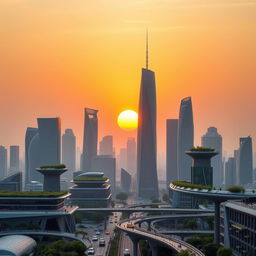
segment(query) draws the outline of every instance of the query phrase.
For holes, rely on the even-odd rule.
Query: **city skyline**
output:
[[[1,1],[0,16],[7,20],[0,27],[2,38],[1,57],[5,66],[0,69],[1,100],[0,117],[3,122],[0,128],[0,137],[1,145],[22,145],[21,152],[24,152],[23,137],[26,127],[34,127],[36,117],[41,116],[53,117],[58,116],[62,119],[62,129],[72,128],[77,137],[78,145],[81,149],[83,131],[83,108],[87,105],[100,110],[99,117],[103,125],[99,125],[99,137],[109,134],[117,134],[114,147],[118,150],[128,137],[135,136],[136,131],[127,133],[119,128],[116,122],[117,115],[124,109],[137,109],[140,75],[138,71],[144,62],[144,35],[147,26],[149,30],[151,52],[150,57],[152,68],[157,72],[158,110],[158,145],[159,153],[164,152],[165,144],[165,120],[177,117],[179,100],[190,95],[194,100],[195,134],[195,144],[200,145],[200,139],[207,127],[216,126],[223,137],[223,148],[231,155],[234,148],[238,147],[237,138],[250,135],[255,143],[256,132],[255,131],[256,121],[252,119],[254,106],[255,82],[254,72],[256,59],[254,30],[256,25],[255,16],[256,4],[251,1],[230,1],[224,0],[215,4],[207,0],[203,4],[196,0],[184,1],[162,1],[156,5],[153,0],[143,1],[130,1],[127,6],[112,0],[100,10],[98,3],[87,3],[78,0],[74,4],[63,0],[61,6],[48,1],[33,4],[29,1],[5,1]],[[50,10],[46,22],[42,14],[45,8]],[[38,91],[46,104],[38,104]],[[142,6],[149,12],[140,12]],[[58,8],[58,20],[55,13]],[[34,15],[27,15],[31,10]],[[17,125],[12,126],[14,119]],[[8,114],[4,109],[8,106]],[[50,57],[53,61],[49,64]],[[97,15],[99,11],[103,15]]]

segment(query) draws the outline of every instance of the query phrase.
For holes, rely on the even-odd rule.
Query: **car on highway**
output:
[[[90,247],[87,251],[87,255],[94,255],[95,253],[95,251],[93,247]]]
[[[133,223],[129,223],[125,226],[128,228],[134,228],[134,224]]]
[[[109,231],[105,231],[106,236],[107,235],[110,235],[110,232]]]
[[[130,256],[130,250],[126,248],[124,251],[124,254],[122,255],[126,256]]]
[[[105,246],[105,242],[104,238],[100,238],[99,241],[99,245],[100,247],[104,247]]]
[[[95,235],[93,236],[92,237],[92,241],[98,241],[98,237]]]
[[[100,235],[100,231],[99,230],[95,232],[96,235]]]

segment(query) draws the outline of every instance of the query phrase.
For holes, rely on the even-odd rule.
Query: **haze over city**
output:
[[[256,136],[255,102],[256,32],[256,1],[227,0],[219,1],[175,0],[165,1],[141,0],[119,1],[115,0],[103,1],[59,1],[1,0],[0,5],[0,31],[1,35],[0,46],[0,83],[1,87],[0,102],[0,141],[2,145],[18,144],[24,149],[24,135],[27,126],[36,126],[36,117],[61,117],[62,131],[67,128],[72,128],[77,138],[77,145],[82,149],[83,118],[84,107],[89,106],[99,110],[99,137],[110,134],[114,135],[114,143],[117,150],[125,144],[127,137],[136,136],[136,130],[129,132],[120,129],[117,124],[117,117],[120,112],[126,109],[138,110],[139,91],[141,70],[145,65],[145,32],[148,27],[149,34],[149,68],[156,72],[158,154],[165,154],[165,123],[167,118],[178,118],[180,99],[188,96],[192,96],[195,128],[195,145],[200,145],[200,138],[209,126],[216,126],[223,137],[223,149],[230,154],[239,144],[239,137],[251,135],[254,140]]]

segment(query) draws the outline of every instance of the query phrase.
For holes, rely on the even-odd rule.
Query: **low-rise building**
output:
[[[72,180],[74,184],[70,189],[71,196],[70,198],[73,205],[77,205],[81,207],[107,207],[111,200],[111,186],[112,185],[108,184],[109,180],[106,176],[105,178],[103,172],[87,172],[79,175]]]

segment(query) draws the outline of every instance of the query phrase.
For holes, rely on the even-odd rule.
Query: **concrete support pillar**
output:
[[[152,252],[152,256],[158,256],[158,247],[156,243],[149,241],[149,244]]]
[[[133,244],[133,256],[138,256],[138,241],[140,241],[136,238],[130,236],[130,238]]]
[[[107,228],[107,215],[105,213],[104,218],[104,230],[108,229]]]
[[[151,224],[150,226],[151,222],[149,221],[147,221],[147,231],[151,231]]]
[[[215,219],[214,226],[214,240],[216,245],[219,245],[220,243],[220,202],[216,201],[215,202],[215,212],[214,221]]]

